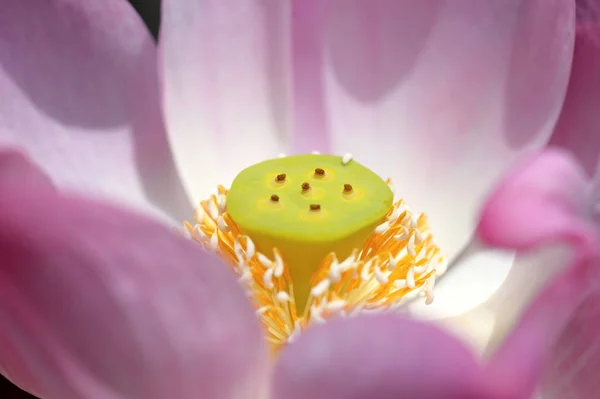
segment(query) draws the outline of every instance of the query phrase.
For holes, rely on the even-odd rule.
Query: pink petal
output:
[[[17,151],[10,149],[4,149],[0,148],[0,186],[7,184],[11,184],[21,186],[28,186],[35,187],[39,189],[47,189],[53,191],[55,190],[53,183],[50,179],[42,170],[23,154]]]
[[[305,335],[285,349],[276,368],[274,399],[327,399],[331,398],[358,399],[370,398],[387,399],[398,398],[443,399],[482,399],[486,397],[481,371],[474,357],[457,341],[434,326],[393,315],[385,315],[332,320],[324,325],[309,329]]]
[[[451,257],[459,251],[474,231],[475,211],[492,183],[525,149],[542,146],[549,137],[563,100],[570,68],[573,38],[574,6],[571,1],[555,0],[548,1],[508,0],[491,3],[477,0],[457,1],[408,1],[386,0],[374,2],[355,0],[333,2],[322,0],[318,27],[310,13],[306,13],[303,32],[320,33],[317,52],[323,64],[312,76],[312,81],[321,82],[323,99],[310,95],[294,99],[317,115],[323,105],[333,150],[339,153],[349,152],[381,175],[393,177],[399,194],[416,210],[427,212],[440,245]]]
[[[549,149],[532,156],[516,167],[492,193],[482,212],[477,232],[480,239],[492,246],[521,250],[527,250],[551,238],[578,237],[589,228],[593,201],[588,194],[589,183],[576,160],[566,152],[558,149]]]
[[[544,396],[550,399],[565,397],[572,399],[587,399],[595,396],[600,389],[600,384],[597,377],[600,371],[600,290],[595,280],[594,285],[572,316],[569,323],[554,347],[541,383]],[[590,139],[585,146],[569,147],[587,167],[587,173],[591,172],[594,160],[594,156],[591,150],[596,142],[590,134]],[[596,172],[594,181],[595,189],[592,193],[596,202],[595,215],[597,223],[600,219],[600,173]],[[589,9],[582,10],[584,17],[594,16],[597,22],[600,12],[600,4],[593,0],[587,2]],[[560,138],[582,139],[593,130],[590,125],[588,130],[573,130],[572,135],[563,134]],[[593,113],[588,113],[589,121],[593,120]],[[598,58],[596,53],[591,59]],[[596,150],[595,157],[599,156]],[[597,30],[593,33],[598,34]]]
[[[189,211],[190,205],[177,179],[162,124],[156,72],[156,47],[139,17],[125,0],[84,1],[76,0],[20,0],[4,3],[0,16],[0,144],[20,147],[49,174],[59,187],[74,188],[97,195],[114,197],[138,204],[150,202],[177,219]]]
[[[551,278],[550,283],[543,286],[540,292],[526,308],[517,325],[493,357],[488,370],[489,376],[500,386],[507,387],[506,391],[519,397],[529,397],[539,378],[552,348],[595,278],[600,277],[600,238],[591,218],[591,207],[594,199],[589,196],[589,183],[585,179],[585,174],[573,158],[563,151],[548,150],[534,156],[506,178],[496,190],[484,208],[477,231],[479,238],[491,246],[514,249],[524,252],[538,251],[544,248],[566,248],[568,254],[567,263],[552,271],[551,276],[541,277],[552,264],[552,260],[538,266],[538,278]],[[535,288],[539,283],[532,278],[529,283]],[[522,312],[521,308],[509,310],[518,315]]]
[[[178,167],[188,192],[195,200],[205,197],[220,183],[228,185],[243,168],[287,151],[290,119],[289,108],[290,98],[288,54],[290,37],[289,1],[284,0],[266,3],[253,0],[237,0],[231,4],[218,0],[164,0],[161,33],[161,65],[164,75],[164,96],[167,124]]]
[[[199,398],[216,399],[239,398],[241,394],[258,395],[265,384],[267,357],[260,328],[248,301],[229,270],[215,258],[154,222],[102,203],[69,196],[59,197],[45,190],[21,190],[14,186],[9,190],[3,190],[0,199],[0,362],[3,372],[17,384],[42,397],[68,399],[172,399]]]
[[[565,103],[560,118],[553,135],[551,143],[565,148],[576,154],[588,173],[592,176],[600,159],[600,139],[598,139],[598,133],[600,129],[600,114],[598,110],[600,106],[600,1],[594,0],[582,1],[588,6],[580,10],[581,17],[578,25],[572,71]]]
[[[598,378],[600,371],[600,290],[595,286],[574,313],[565,329],[554,347],[546,365],[541,385],[541,389],[545,398],[552,399],[564,398],[575,399],[588,399],[597,396],[600,389],[600,382]]]
[[[327,8],[327,3],[320,0],[311,0],[307,1],[291,1],[291,61],[293,93],[293,124],[292,147],[295,152],[302,153],[308,153],[316,150],[325,153],[331,153],[331,140],[328,122],[327,108],[325,104],[323,66],[326,61],[322,48],[324,44],[323,37],[323,29]]]

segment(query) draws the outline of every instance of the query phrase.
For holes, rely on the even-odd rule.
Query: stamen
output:
[[[204,210],[202,206],[198,206],[196,209],[195,217],[195,221],[197,224],[201,224],[203,223],[205,218],[205,214]]]
[[[403,226],[402,225],[401,232],[402,233],[394,235],[394,239],[398,241],[402,241],[406,239],[408,236],[408,229],[407,229]]]
[[[417,230],[415,230],[414,235],[414,242],[417,246],[418,245],[422,242],[423,238],[421,233]]]
[[[424,302],[428,305],[433,304],[434,294],[433,288],[435,283],[435,275],[432,275],[427,281],[425,285],[426,301]]]
[[[393,284],[395,288],[402,289],[407,287],[408,285],[406,279],[397,279],[399,280],[395,280]]]
[[[215,220],[217,219],[219,215],[219,211],[217,206],[213,200],[211,199],[210,201],[209,199],[207,204],[208,210],[208,214],[210,215],[211,219]]]
[[[255,254],[255,247],[254,243],[250,238],[250,237],[245,236],[246,240],[246,254],[247,258],[252,258]]]
[[[383,223],[376,227],[375,232],[375,234],[382,234],[386,232],[389,228],[390,227],[390,223],[386,221],[386,222]]]
[[[221,231],[225,233],[228,233],[230,230],[225,221],[223,216],[219,216],[217,223],[218,226]]]
[[[301,334],[301,324],[298,322],[296,322],[294,326],[294,329],[292,333],[288,338],[288,343],[293,343]]]
[[[215,230],[212,235],[210,241],[210,247],[213,251],[217,251],[218,249],[219,238],[218,235],[217,230]]]
[[[415,255],[416,257],[415,246],[415,240],[414,235],[411,235],[409,238],[407,246],[407,250],[410,255],[414,257]]]
[[[415,288],[416,285],[415,280],[414,272],[414,268],[411,267],[408,272],[406,276],[406,283],[409,288]]]
[[[314,297],[319,297],[323,295],[327,290],[332,282],[328,279],[325,279],[313,287],[311,291],[311,295]]]
[[[369,280],[371,266],[373,261],[371,260],[369,260],[363,267],[360,275],[361,279],[366,282],[367,281]]]
[[[423,274],[425,271],[428,265],[416,266],[417,265],[413,266],[413,267],[415,274]]]
[[[258,315],[261,315],[265,313],[266,312],[272,308],[269,306],[264,306],[259,308],[254,312]]]
[[[344,309],[347,305],[347,303],[343,300],[336,300],[327,304],[327,310],[331,312],[339,312]]]
[[[225,212],[226,208],[226,196],[222,194],[219,194],[218,199],[218,210],[219,214],[221,214]]]
[[[277,293],[277,299],[281,302],[288,302],[290,299],[290,297],[288,293],[284,291],[281,291]]]
[[[342,268],[341,265],[337,264],[332,264],[330,267],[329,280],[330,278],[331,282],[336,283],[340,281],[341,277]]]
[[[241,276],[237,281],[243,285],[244,285],[248,284],[252,279],[252,275],[250,271],[244,271]]]
[[[353,155],[350,153],[346,153],[342,158],[342,163],[343,165],[347,165],[353,158]]]
[[[445,259],[441,258],[437,261],[438,263],[434,268],[436,275],[440,276],[444,274],[446,272],[447,268],[447,262]]]
[[[391,215],[387,219],[389,223],[393,223],[398,219],[402,212],[400,209],[401,208],[395,208]]]
[[[391,272],[392,271],[396,268],[397,263],[395,258],[394,257],[390,252],[388,255],[388,268]]]
[[[272,268],[267,268],[263,275],[263,282],[265,286],[269,289],[273,289],[274,287],[273,277],[274,273],[274,269]]]
[[[350,255],[339,265],[341,270],[344,271],[348,270],[353,267],[356,267],[356,259],[358,252],[356,249],[355,251],[353,251],[351,255]]]
[[[322,317],[322,314],[320,309],[314,306],[311,307],[311,312],[310,312],[312,320],[319,324],[324,324],[326,320]]]
[[[383,274],[379,266],[376,266],[374,270],[374,275],[376,279],[379,283],[383,285],[388,283],[389,281],[387,277]]]
[[[283,260],[277,250],[274,250],[275,266],[274,272],[274,276],[278,278],[282,276],[284,271],[284,265]]]
[[[257,255],[258,260],[263,266],[267,268],[271,268],[272,264],[272,261],[263,254],[259,252]]]
[[[194,238],[199,239],[197,240],[202,240],[208,237],[207,236],[202,230],[200,224],[198,224],[194,226]]]

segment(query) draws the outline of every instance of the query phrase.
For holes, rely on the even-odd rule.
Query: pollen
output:
[[[391,179],[385,181],[354,160],[330,155],[312,154],[273,159],[250,167],[239,174],[229,190],[220,185],[216,193],[199,204],[192,222],[183,222],[183,232],[196,243],[226,260],[254,305],[256,313],[264,328],[265,336],[275,354],[284,345],[293,342],[303,331],[332,317],[349,317],[362,313],[400,311],[407,302],[420,298],[428,304],[433,301],[435,280],[446,269],[446,259],[436,244],[425,214],[413,212],[402,199],[394,198]],[[309,194],[304,189],[304,182],[310,186]]]

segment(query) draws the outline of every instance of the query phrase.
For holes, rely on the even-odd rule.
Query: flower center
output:
[[[400,200],[395,202],[390,180],[385,181],[347,155],[343,157],[311,154],[277,158],[254,165],[242,171],[235,179],[230,190],[220,187],[217,194],[202,202],[196,212],[194,223],[184,222],[185,230],[193,240],[223,257],[232,267],[254,304],[265,329],[267,339],[275,349],[294,338],[313,322],[319,323],[334,315],[351,315],[361,312],[395,310],[416,295],[423,295],[429,304],[433,299],[433,287],[436,275],[443,273],[446,261],[435,244],[424,214],[416,215]]]

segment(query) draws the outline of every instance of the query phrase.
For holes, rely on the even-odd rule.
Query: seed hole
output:
[[[320,168],[316,168],[315,171],[315,175],[318,176],[324,176],[325,174],[325,173],[324,169]]]
[[[353,188],[351,184],[344,184],[344,193],[351,193],[353,190]]]
[[[279,182],[284,182],[286,179],[286,174],[284,173],[280,174],[279,173],[276,177],[276,181]]]
[[[310,210],[313,211],[317,211],[321,209],[321,205],[319,204],[310,204]]]
[[[272,202],[279,202],[279,198],[280,199],[278,195],[274,194],[270,196],[270,198]]]
[[[309,190],[310,188],[310,184],[308,182],[304,182],[301,186],[303,192],[305,192]]]

